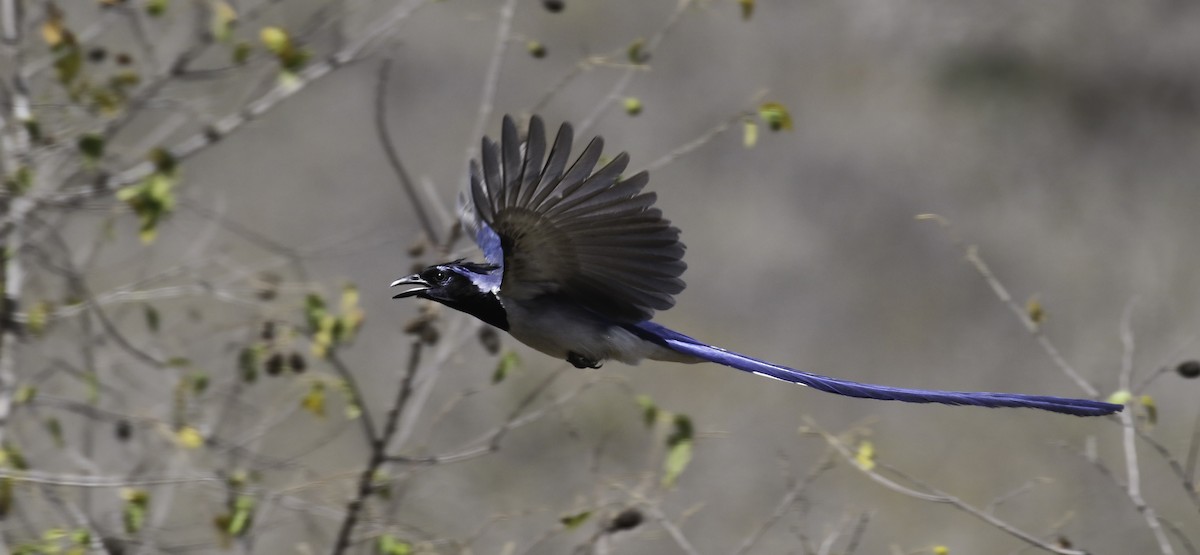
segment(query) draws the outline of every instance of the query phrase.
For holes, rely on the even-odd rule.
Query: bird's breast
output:
[[[591,360],[616,360],[633,365],[646,358],[661,358],[663,347],[642,339],[618,325],[574,303],[547,294],[533,299],[523,300],[500,299],[508,316],[510,335],[526,345],[559,360],[566,360],[569,353],[575,353]]]

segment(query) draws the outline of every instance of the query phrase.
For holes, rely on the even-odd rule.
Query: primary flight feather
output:
[[[523,143],[513,119],[504,117],[500,144],[483,137],[480,162],[471,161],[469,187],[459,201],[463,225],[483,252],[487,263],[452,262],[436,265],[391,283],[416,286],[393,298],[420,297],[463,311],[503,330],[530,347],[579,367],[595,368],[611,358],[631,365],[647,359],[689,363],[710,362],[844,396],[883,400],[992,407],[1027,407],[1080,416],[1099,416],[1123,410],[1121,405],[1092,400],[1008,393],[962,392],[902,388],[860,383],[801,371],[712,346],[650,321],[655,311],[669,309],[685,286],[680,277],[686,268],[679,233],[654,205],[656,195],[642,191],[649,181],[646,171],[624,178],[629,156],[621,152],[597,170],[604,141],[595,136],[573,162],[569,163],[574,136],[570,124],[562,124],[548,150],[543,120],[533,115]]]

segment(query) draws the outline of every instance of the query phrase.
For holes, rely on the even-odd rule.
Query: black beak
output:
[[[415,296],[432,288],[430,284],[421,278],[419,274],[414,274],[396,280],[391,283],[390,287],[394,287],[398,285],[416,285],[419,287],[404,291],[392,297],[397,299]]]

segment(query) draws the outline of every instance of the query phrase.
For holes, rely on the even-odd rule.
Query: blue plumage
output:
[[[504,118],[501,145],[485,137],[481,145],[482,163],[472,162],[470,187],[460,198],[460,214],[464,227],[483,252],[488,264],[454,262],[432,266],[419,273],[396,280],[392,285],[416,285],[394,297],[423,297],[467,313],[505,331],[523,343],[576,366],[596,368],[611,358],[631,364],[647,359],[687,363],[710,362],[831,393],[866,399],[990,407],[1026,407],[1079,416],[1098,416],[1120,411],[1123,406],[1094,400],[1008,393],[965,392],[913,389],[860,383],[804,372],[712,346],[650,321],[654,311],[669,309],[684,285],[680,277],[686,267],[678,231],[654,206],[655,194],[642,191],[649,179],[645,171],[622,179],[629,157],[622,152],[598,170],[603,139],[593,138],[574,163],[567,166],[574,134],[569,124],[563,124],[547,153],[543,123],[534,116],[525,143],[520,143],[513,119]]]
[[[642,337],[659,343],[675,351],[740,370],[845,396],[879,400],[989,407],[1027,407],[1080,416],[1100,416],[1121,410],[1123,406],[1094,400],[1007,393],[973,392],[962,392],[901,388],[855,382],[806,372],[775,364],[710,345],[647,320],[629,327]]]

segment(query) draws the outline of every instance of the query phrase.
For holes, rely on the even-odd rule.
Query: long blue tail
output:
[[[1123,405],[1091,400],[1008,393],[968,392],[911,389],[860,383],[805,372],[764,361],[709,345],[655,323],[647,321],[629,326],[629,330],[640,336],[677,352],[694,356],[704,360],[752,373],[784,381],[808,386],[823,391],[852,397],[920,403],[937,403],[949,405],[969,405],[987,407],[1026,407],[1079,416],[1100,416],[1122,411]]]

